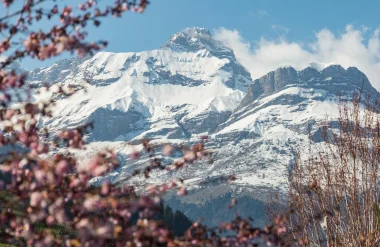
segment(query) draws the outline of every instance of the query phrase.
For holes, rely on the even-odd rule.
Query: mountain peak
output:
[[[202,35],[210,36],[211,38],[211,34],[210,31],[204,28],[198,27],[189,27],[191,28],[186,28],[181,32],[176,33],[183,33],[193,37]]]
[[[296,86],[304,88],[325,90],[327,92],[332,95],[339,95],[352,96],[355,91],[362,88],[367,93],[376,95],[377,93],[376,89],[372,86],[365,74],[355,67],[350,67],[346,69],[338,64],[332,64],[328,65],[322,69],[322,65],[315,68],[315,63],[300,71],[298,71],[291,66],[281,67],[271,72],[256,80],[249,86],[246,97],[242,101],[239,108],[240,108],[261,97],[276,93],[288,87]]]
[[[220,47],[221,45],[220,43],[212,38],[211,32],[204,28],[197,27],[187,28],[182,31],[175,34],[171,36],[169,40],[161,48],[169,48],[173,50],[182,51],[197,51],[203,49],[213,50],[216,47]]]

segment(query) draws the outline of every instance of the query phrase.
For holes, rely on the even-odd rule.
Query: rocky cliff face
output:
[[[355,67],[349,67],[346,71],[341,65],[331,65],[320,71],[312,67],[308,67],[301,71],[297,71],[291,67],[283,67],[271,72],[264,76],[254,81],[248,88],[246,97],[241,101],[240,108],[261,97],[266,95],[276,93],[288,87],[295,86],[299,87],[326,90],[337,96],[341,95],[344,96],[351,96],[355,89],[362,89],[367,91],[376,93],[376,90],[374,89],[365,75]]]
[[[345,69],[337,64],[318,70],[311,66],[300,71],[290,67],[283,67],[253,81],[249,73],[235,58],[233,51],[216,41],[207,30],[200,28],[190,28],[174,35],[160,49],[135,53],[111,53],[101,52],[90,58],[62,60],[49,67],[30,71],[29,82],[37,87],[43,83],[69,85],[79,89],[73,97],[59,99],[53,118],[40,123],[54,130],[74,127],[93,120],[96,128],[88,137],[89,147],[82,155],[87,157],[104,148],[114,148],[123,164],[120,169],[106,176],[111,181],[120,183],[131,182],[142,187],[148,183],[160,183],[181,177],[191,190],[191,197],[168,200],[184,211],[190,207],[194,219],[197,214],[197,209],[211,206],[210,195],[218,199],[219,212],[223,212],[228,203],[223,201],[227,195],[255,199],[253,204],[258,205],[257,200],[264,202],[269,191],[285,191],[287,184],[287,175],[294,162],[295,154],[301,150],[307,156],[307,149],[322,142],[318,130],[328,114],[332,122],[337,118],[338,98],[350,99],[355,91],[362,90],[372,94],[377,94],[365,75],[356,68]],[[190,144],[197,141],[201,135],[208,135],[207,148],[215,151],[214,162],[199,162],[175,173],[157,171],[148,179],[141,177],[130,179],[132,171],[147,165],[143,161],[137,162],[130,159],[131,152],[142,147],[130,143],[147,137],[158,145],[165,142]],[[229,185],[220,185],[213,183],[219,176],[237,174],[237,180]],[[208,223],[216,223],[211,216],[203,215]]]

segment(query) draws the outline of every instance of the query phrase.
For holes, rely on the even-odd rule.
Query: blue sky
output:
[[[106,22],[101,29],[99,36],[107,36],[111,42],[108,51],[138,51],[157,48],[161,45],[174,33],[188,27],[197,26],[206,28],[210,30],[221,27],[229,29],[237,29],[246,40],[254,42],[262,37],[275,38],[281,35],[292,41],[309,41],[313,39],[316,32],[323,28],[327,28],[336,33],[342,32],[348,23],[359,27],[364,25],[370,28],[377,28],[379,24],[380,1],[365,1],[365,5],[362,1],[338,0],[320,0],[316,1],[306,0],[279,0],[275,1],[265,0],[240,1],[212,0],[166,0],[162,1],[152,0],[150,5],[145,14],[139,15],[130,13],[120,20],[114,19]]]
[[[168,40],[171,35],[182,30],[187,27],[204,27],[216,33],[218,37],[232,48],[240,62],[250,71],[254,78],[258,77],[279,66],[290,65],[300,68],[313,61],[324,63],[339,63],[347,67],[352,65],[360,68],[380,86],[380,61],[379,19],[380,2],[373,0],[363,1],[341,0],[271,0],[230,1],[224,0],[151,0],[151,3],[144,14],[127,13],[121,18],[108,18],[104,20],[99,28],[90,27],[90,39],[107,39],[110,43],[105,51],[120,52],[134,52],[158,48]],[[27,69],[52,64],[52,59],[42,63],[25,59],[22,63]],[[74,4],[79,1],[71,0]]]
[[[238,30],[245,39],[253,43],[262,37],[269,38],[275,38],[279,36],[284,36],[291,41],[307,42],[313,39],[316,31],[326,27],[334,32],[341,32],[348,23],[357,26],[365,25],[370,28],[375,28],[379,26],[378,12],[380,8],[380,2],[375,0],[365,2],[348,0],[321,0],[317,1],[305,0],[254,0],[250,1],[204,0],[151,0],[151,3],[144,14],[128,13],[122,18],[110,18],[104,21],[101,28],[90,28],[91,38],[106,38],[111,42],[106,50],[117,52],[139,51],[158,48],[173,34],[187,27],[200,26],[211,30],[221,27]],[[31,61],[22,63],[28,67],[34,67],[40,64]]]

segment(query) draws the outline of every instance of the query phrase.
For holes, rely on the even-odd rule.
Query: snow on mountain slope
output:
[[[293,67],[282,67],[252,82],[250,74],[237,62],[233,52],[215,40],[207,30],[200,28],[190,28],[173,35],[160,49],[135,53],[115,53],[101,52],[90,58],[62,60],[47,68],[32,70],[29,82],[37,87],[44,83],[54,83],[66,85],[78,89],[73,97],[58,99],[53,118],[41,123],[54,130],[74,127],[93,120],[96,128],[88,137],[89,144],[87,150],[79,154],[84,160],[103,148],[109,147],[116,150],[123,166],[105,177],[114,182],[131,182],[142,187],[147,184],[160,183],[180,178],[192,189],[191,199],[177,199],[184,204],[205,205],[216,192],[220,195],[247,196],[264,201],[267,193],[274,190],[283,192],[286,188],[288,170],[292,168],[296,153],[300,151],[305,154],[316,145],[323,143],[319,130],[328,115],[332,123],[336,120],[338,112],[338,98],[349,100],[355,91],[362,88],[366,92],[377,94],[365,75],[356,68],[345,69],[338,65],[327,65],[315,64],[298,72]],[[206,147],[215,151],[213,162],[197,162],[177,172],[155,171],[149,179],[140,176],[130,180],[133,171],[146,165],[145,158],[136,162],[129,155],[142,147],[129,144],[138,139],[148,138],[158,145],[166,142],[191,144],[205,134],[211,136]],[[237,179],[234,183],[222,186],[212,182],[220,176],[236,174]],[[213,222],[212,216],[197,212],[208,222]],[[159,155],[166,162],[170,162]]]
[[[319,132],[321,126],[326,120],[335,121],[338,116],[338,98],[344,96],[348,99],[357,91],[359,85],[369,92],[376,93],[375,89],[371,86],[364,74],[352,67],[346,70],[339,66],[334,65],[328,67],[321,71],[310,68],[301,71],[297,71],[290,67],[279,69],[253,82],[248,93],[228,119],[215,127],[215,131],[211,133],[211,137],[207,147],[216,151],[215,160],[212,164],[205,162],[200,162],[175,173],[157,172],[148,179],[135,179],[134,182],[143,184],[160,183],[176,178],[184,179],[189,187],[199,190],[207,189],[210,185],[205,186],[206,182],[224,175],[237,174],[237,180],[229,187],[237,196],[242,190],[250,191],[252,196],[263,196],[255,194],[259,187],[261,192],[266,191],[277,190],[284,191],[287,186],[287,175],[293,164],[296,153],[300,151],[304,154],[315,145],[322,141]],[[118,175],[113,174],[111,179],[115,182],[123,182],[130,178],[131,171],[140,165],[135,164],[121,169]],[[261,91],[249,91],[256,87],[264,87]],[[128,159],[128,154],[124,154],[127,163],[132,164]]]
[[[320,127],[325,121],[332,122],[336,121],[338,117],[338,106],[339,98],[349,100],[361,87],[367,93],[377,96],[377,91],[372,87],[365,75],[355,68],[344,69],[340,66],[332,65],[320,71],[310,67],[298,72],[290,67],[278,69],[255,81],[250,87],[247,94],[240,105],[225,123],[221,124],[213,135],[215,142],[219,143],[220,148],[212,174],[220,174],[219,170],[228,173],[238,170],[238,177],[237,184],[247,187],[254,186],[266,186],[270,188],[286,189],[287,174],[294,161],[295,154],[299,151],[306,155],[309,149],[321,141]]]
[[[59,101],[53,118],[44,124],[56,129],[74,126],[90,121],[94,121],[95,129],[90,138],[94,141],[130,140],[143,137],[177,139],[189,138],[193,134],[212,132],[214,127],[226,120],[242,99],[251,80],[250,75],[236,60],[232,51],[213,40],[209,32],[200,28],[192,28],[175,35],[162,48],[157,50],[135,53],[113,53],[101,52],[81,63],[75,68],[67,69],[67,63],[63,64],[68,74],[62,79],[62,83],[72,86],[77,86],[85,84],[86,91],[82,90],[72,97]],[[37,75],[47,71],[54,71],[53,75],[54,79],[62,77],[62,73],[56,74],[56,64],[53,68],[45,68],[41,72],[33,71]],[[179,37],[188,37],[189,33],[202,36],[199,40],[191,38],[179,41]],[[194,49],[195,44],[198,48]]]
[[[214,161],[210,164],[206,162],[199,162],[175,173],[157,171],[148,179],[139,179],[129,180],[132,170],[142,166],[129,161],[126,154],[126,163],[130,164],[108,178],[115,182],[127,181],[142,184],[163,183],[172,179],[180,178],[184,180],[188,187],[193,189],[191,199],[178,199],[182,204],[184,210],[192,205],[203,205],[209,201],[208,196],[217,190],[223,195],[222,191],[237,197],[247,196],[264,201],[271,191],[285,192],[288,184],[288,173],[292,168],[297,153],[301,153],[306,157],[324,143],[319,130],[327,121],[334,125],[338,116],[338,106],[339,98],[343,100],[350,100],[355,92],[362,88],[366,93],[377,94],[376,90],[372,87],[365,75],[355,68],[344,69],[336,65],[331,65],[320,71],[310,67],[298,72],[290,67],[280,68],[255,81],[251,84],[245,97],[227,120],[217,126],[211,134],[207,147],[215,151]],[[237,180],[229,185],[222,186],[212,182],[218,177],[236,174]],[[198,212],[199,216],[206,218],[206,222],[215,222],[212,217]]]

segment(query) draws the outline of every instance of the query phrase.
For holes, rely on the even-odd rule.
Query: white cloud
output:
[[[270,14],[266,11],[268,10],[262,9],[261,9],[254,11],[250,11],[249,14],[251,16],[256,17],[260,19],[264,17],[269,15]]]
[[[289,65],[299,69],[303,69],[313,62],[328,64],[339,64],[346,68],[351,66],[355,66],[366,74],[375,88],[380,89],[380,28],[370,33],[370,38],[365,38],[365,33],[368,32],[368,28],[356,29],[352,26],[348,25],[342,34],[337,35],[327,29],[323,29],[317,32],[314,41],[308,44],[304,44],[297,42],[290,42],[283,38],[272,40],[262,38],[253,46],[242,38],[240,34],[237,30],[219,29],[214,32],[215,38],[221,41],[234,50],[237,59],[251,72],[253,79],[260,77],[273,70],[281,66],[285,66]]]
[[[289,32],[289,28],[286,27],[281,25],[276,25],[274,24],[271,26],[272,28],[275,32],[280,32],[287,33]]]

